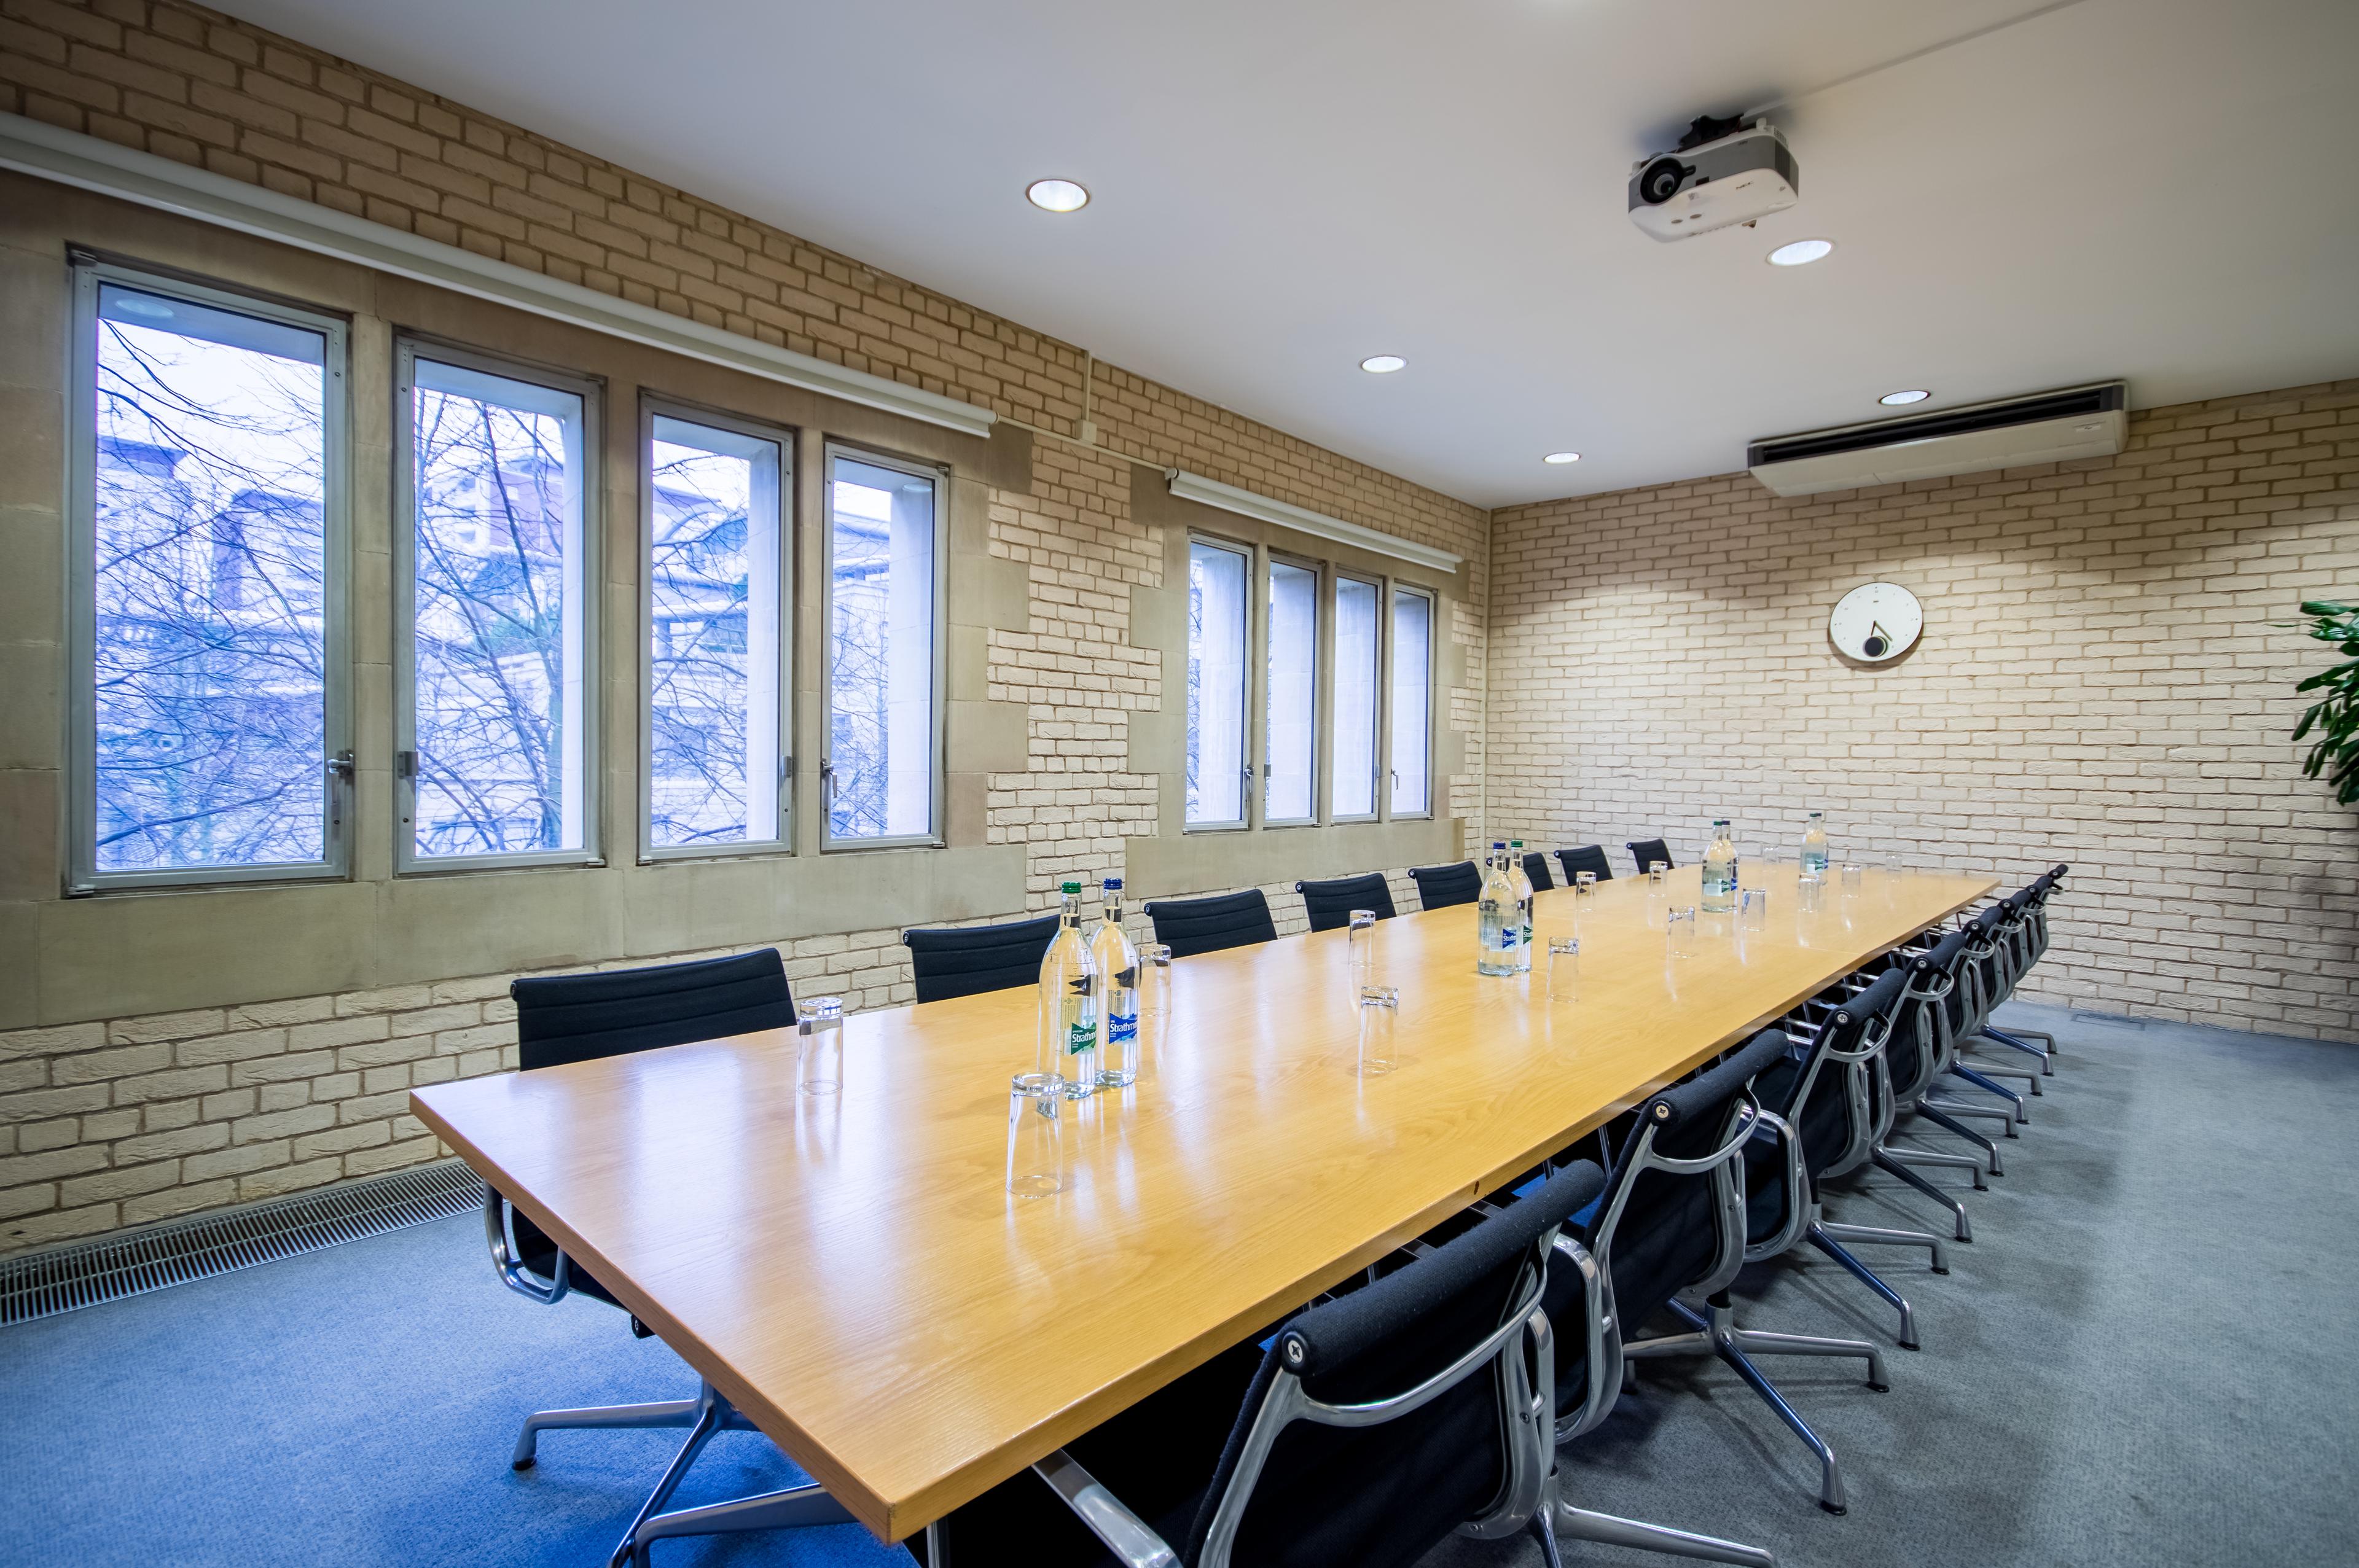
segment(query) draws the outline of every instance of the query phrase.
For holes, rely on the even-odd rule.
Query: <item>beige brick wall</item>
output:
[[[1807,808],[1826,810],[1839,855],[1883,864],[1991,871],[2017,884],[2054,860],[2075,867],[2055,914],[2055,945],[2027,992],[2101,1011],[2359,1040],[2359,816],[2299,773],[2294,682],[2323,663],[2317,643],[2286,628],[2301,599],[2359,593],[2359,381],[2156,410],[2135,416],[2120,458],[1784,502],[1738,474],[1495,513],[1486,826],[1551,844],[1604,842],[1620,869],[1626,840],[1662,832],[1682,861],[1696,857],[1710,816],[1733,817],[1745,852],[1792,858]],[[1876,579],[1908,586],[1926,606],[1922,643],[1892,667],[1850,668],[1829,647],[1825,618],[1841,593]]]

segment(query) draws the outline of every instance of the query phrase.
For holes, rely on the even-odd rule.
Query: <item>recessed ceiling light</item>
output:
[[[1831,254],[1834,246],[1832,242],[1822,238],[1810,238],[1792,242],[1774,249],[1767,257],[1770,265],[1780,266],[1797,266],[1817,261]]]
[[[1033,182],[1027,189],[1027,197],[1034,205],[1049,211],[1061,213],[1076,211],[1087,204],[1090,199],[1089,191],[1077,182],[1061,178],[1048,178]]]
[[[1925,401],[1932,395],[1929,391],[1922,389],[1908,389],[1888,393],[1878,399],[1879,403],[1885,406],[1905,406]]]
[[[1360,363],[1360,368],[1371,373],[1382,374],[1398,372],[1406,367],[1406,358],[1393,354],[1378,354],[1364,359]]]
[[[1549,464],[1568,464],[1579,461],[1581,458],[1581,453],[1570,451],[1560,451],[1547,454],[1542,460]]]

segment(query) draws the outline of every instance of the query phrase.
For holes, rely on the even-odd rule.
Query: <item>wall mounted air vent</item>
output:
[[[2126,437],[2126,390],[2125,382],[2112,381],[1934,412],[1756,440],[1747,449],[1752,476],[1780,496],[1800,496],[1883,484],[2118,454]]]

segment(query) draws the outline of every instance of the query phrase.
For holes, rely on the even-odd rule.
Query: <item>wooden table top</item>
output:
[[[1705,918],[1698,956],[1670,964],[1641,878],[1603,882],[1581,918],[1581,992],[1571,1005],[1550,1006],[1544,980],[1478,978],[1473,905],[1378,923],[1377,979],[1399,988],[1399,1069],[1363,1079],[1341,929],[1176,962],[1168,1038],[1148,1041],[1138,1085],[1087,1102],[1068,1124],[1067,1190],[1043,1200],[1004,1193],[1008,1081],[1033,1061],[1035,1000],[1029,988],[845,1018],[843,1090],[829,1101],[797,1096],[793,1035],[776,1032],[415,1090],[415,1111],[876,1534],[897,1541],[1302,1303],[1775,1019],[1827,983],[1992,891],[1990,879],[1867,871],[1855,896],[1831,886],[1816,918],[1798,915],[1794,867],[1746,865],[1745,877],[1771,890],[1767,929],[1738,935],[1730,917]],[[1573,933],[1575,895],[1563,888],[1537,898],[1538,943]],[[1671,872],[1671,904],[1696,903],[1697,870]]]

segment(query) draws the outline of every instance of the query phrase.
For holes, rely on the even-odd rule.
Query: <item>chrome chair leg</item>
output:
[[[1561,1568],[1555,1532],[1581,1541],[1622,1546],[1670,1555],[1763,1568],[1775,1568],[1776,1557],[1767,1550],[1707,1536],[1578,1509],[1560,1500],[1535,1515],[1535,1534],[1540,1536],[1544,1561],[1549,1568]]]
[[[1900,1316],[1896,1340],[1901,1348],[1914,1350],[1920,1348],[1914,1325],[1913,1308],[1907,1300],[1829,1235],[1822,1225],[1813,1224],[1807,1233],[1807,1240],[1832,1259],[1895,1308]]]
[[[2044,1096],[2040,1073],[2028,1066],[2013,1067],[1996,1065],[1978,1058],[1973,1070],[1987,1077],[2023,1080],[2029,1094],[2036,1097]]]
[[[1919,1101],[1918,1113],[1930,1122],[1948,1130],[1982,1149],[1988,1162],[1988,1172],[1991,1176],[2004,1176],[2000,1148],[1996,1142],[1973,1130],[1945,1112],[1938,1102]]]
[[[636,1535],[639,1528],[664,1507],[710,1439],[723,1430],[752,1430],[751,1426],[710,1383],[702,1383],[695,1405],[696,1412],[689,1426],[689,1435],[659,1477],[653,1491],[640,1508],[609,1558],[609,1568],[621,1568],[634,1557]]]
[[[1970,1243],[1973,1239],[1970,1219],[1963,1203],[1933,1184],[1883,1147],[1873,1151],[1872,1158],[1878,1169],[1897,1176],[1908,1184],[1941,1204],[1953,1214],[1953,1235],[1958,1241]],[[1931,1162],[1968,1167],[1973,1177],[1976,1190],[1986,1190],[1981,1177],[1981,1162],[1965,1155],[1944,1156]]]
[[[630,1538],[631,1568],[649,1568],[651,1543],[662,1539],[846,1523],[853,1517],[816,1482],[800,1486],[739,1499],[658,1514],[637,1522]]]
[[[2041,1060],[2041,1076],[2053,1076],[2053,1066],[2050,1059],[2054,1044],[2053,1035],[2041,1035],[2049,1042],[2046,1047],[2035,1046],[2017,1033],[1985,1024],[1982,1032],[1983,1035],[1996,1042],[2038,1056]],[[2022,1034],[2038,1034],[2039,1032],[2025,1031]]]
[[[527,1416],[512,1454],[512,1468],[522,1472],[537,1464],[537,1437],[542,1431],[577,1429],[650,1429],[690,1427],[697,1420],[701,1403],[696,1399],[632,1404],[538,1411]]]
[[[1737,1328],[1724,1298],[1707,1301],[1708,1315],[1674,1298],[1669,1309],[1693,1326],[1694,1332],[1624,1344],[1625,1357],[1708,1353],[1729,1364],[1819,1457],[1821,1465],[1821,1507],[1838,1516],[1847,1511],[1847,1500],[1834,1454],[1747,1357],[1745,1353],[1859,1357],[1869,1362],[1868,1386],[1878,1392],[1889,1391],[1880,1350],[1867,1342],[1795,1336]]]

